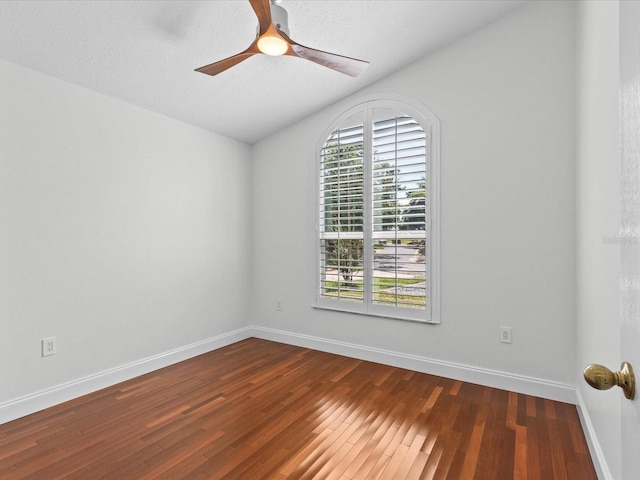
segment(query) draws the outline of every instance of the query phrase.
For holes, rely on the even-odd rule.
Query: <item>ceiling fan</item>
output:
[[[299,44],[289,37],[288,20],[288,15],[285,9],[277,4],[282,0],[249,0],[259,22],[258,27],[257,37],[246,50],[230,57],[196,69],[196,71],[210,75],[216,75],[256,54],[265,54],[273,56],[287,55],[308,60],[353,77],[359,76],[370,62],[313,49]]]

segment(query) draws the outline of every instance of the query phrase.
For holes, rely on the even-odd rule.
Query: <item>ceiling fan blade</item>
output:
[[[290,45],[289,49],[286,53],[286,55],[296,56],[313,62],[350,76],[356,77],[362,73],[369,64],[369,62],[353,58],[331,53],[310,48],[297,43],[283,34],[283,37],[287,40]]]
[[[272,23],[272,18],[270,4],[270,0],[249,0],[252,7],[258,19],[259,23],[259,36],[266,32],[268,28]]]
[[[257,47],[257,43],[255,40],[245,51],[227,58],[202,67],[196,69],[195,71],[214,76],[236,65],[254,55],[261,53]]]

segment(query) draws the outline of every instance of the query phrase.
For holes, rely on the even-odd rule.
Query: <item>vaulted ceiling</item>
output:
[[[353,78],[298,58],[255,56],[215,77],[197,73],[193,69],[245,50],[255,37],[257,20],[248,0],[172,1],[150,0],[126,1],[2,0],[0,4],[0,58],[66,81],[247,143],[252,143],[360,89],[464,35],[493,21],[526,2],[521,0],[284,0],[279,4],[288,11],[290,35],[295,41],[310,47],[370,61],[370,65],[361,77]]]

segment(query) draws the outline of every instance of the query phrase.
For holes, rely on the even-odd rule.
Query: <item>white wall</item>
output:
[[[535,2],[348,98],[254,145],[254,323],[263,327],[361,345],[575,386],[575,80],[574,76],[575,16],[574,2]],[[433,326],[312,309],[314,274],[314,201],[316,158],[315,149],[325,128],[362,95],[392,93],[411,97],[427,106],[441,120],[442,170],[442,325]],[[513,327],[513,345],[499,343],[499,326]],[[283,312],[275,312],[275,298],[283,299]]]
[[[620,224],[619,169],[619,120],[618,99],[619,77],[618,50],[618,2],[606,1],[579,2],[577,20],[577,269],[577,367],[578,387],[604,458],[599,459],[601,463],[607,464],[612,478],[621,478],[621,464],[620,403],[622,396],[618,389],[603,392],[591,389],[581,378],[583,369],[590,363],[601,363],[617,370],[620,364],[620,295],[620,250],[618,241]]]
[[[250,148],[246,145],[4,62],[0,62],[0,329],[0,403],[197,342],[247,325],[250,279]],[[58,337],[58,355],[45,358],[40,357],[40,339],[49,336]]]

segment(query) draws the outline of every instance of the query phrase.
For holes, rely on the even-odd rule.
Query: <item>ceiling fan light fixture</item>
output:
[[[258,39],[257,45],[258,49],[263,53],[272,56],[280,56],[286,53],[289,46],[287,42],[282,38],[278,36],[264,35]]]
[[[237,54],[199,68],[195,71],[214,76],[257,54],[266,54],[272,56],[279,56],[286,55],[307,60],[347,75],[354,77],[358,76],[370,62],[364,61],[303,46],[291,39],[288,27],[288,15],[285,9],[278,5],[281,0],[248,0],[258,20],[255,38],[247,49]]]

